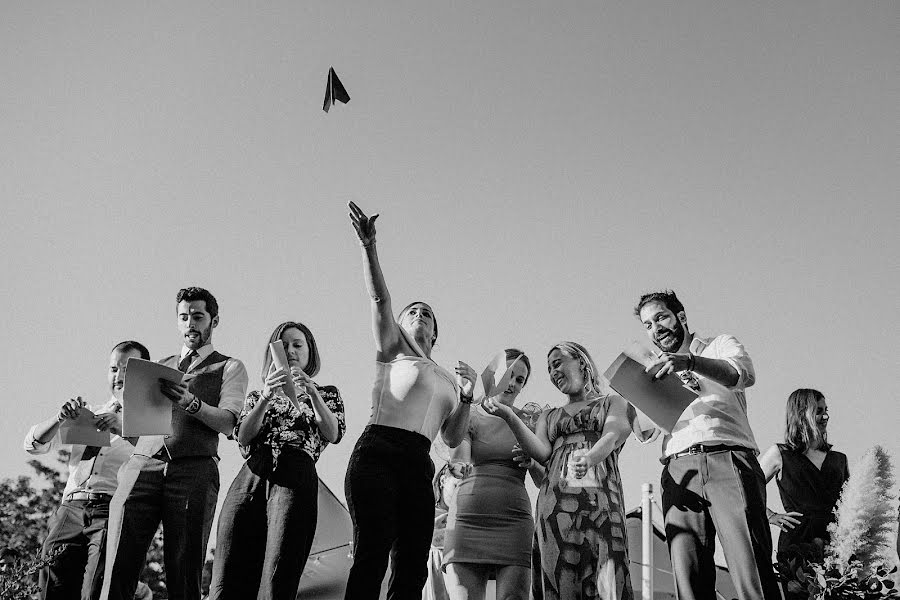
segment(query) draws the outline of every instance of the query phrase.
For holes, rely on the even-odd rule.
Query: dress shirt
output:
[[[64,499],[74,492],[85,492],[114,494],[117,486],[117,473],[122,464],[126,462],[132,454],[133,446],[118,435],[110,433],[110,447],[102,447],[94,458],[82,460],[86,445],[71,445],[68,466],[69,475],[63,495]],[[50,449],[62,447],[58,430],[50,441],[43,443],[37,441],[34,434],[37,424],[28,431],[23,446],[29,454],[38,455],[47,453]],[[111,398],[105,405],[88,407],[96,414],[117,411],[118,400]]]
[[[714,445],[723,444],[746,447],[758,453],[758,448],[748,421],[745,389],[755,383],[755,374],[751,359],[741,343],[731,335],[721,335],[714,338],[703,339],[695,336],[690,345],[690,353],[700,357],[727,361],[737,372],[738,380],[734,386],[725,386],[696,372],[693,374],[699,382],[700,391],[698,397],[685,410],[674,427],[671,434],[665,436],[663,444],[663,455],[668,456],[683,451],[696,444]]]
[[[241,361],[230,357],[226,362],[223,372],[223,378],[218,407],[229,411],[237,418],[241,413],[244,403],[244,398],[249,382],[249,378],[245,367]],[[188,372],[206,359],[214,350],[213,344],[209,343],[196,350],[197,355],[191,363]],[[189,348],[183,347],[180,354],[179,361],[192,352]]]

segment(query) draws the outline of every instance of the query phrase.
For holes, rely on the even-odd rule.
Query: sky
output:
[[[691,329],[704,337],[728,332],[743,342],[754,362],[758,382],[748,390],[749,419],[762,449],[782,439],[785,399],[796,387],[820,388],[830,403],[829,439],[854,462],[875,443],[900,460],[897,405],[900,190],[900,4],[893,2],[577,2],[537,6],[508,2],[278,2],[38,3],[4,0],[0,22],[0,255],[0,314],[5,314],[0,359],[6,394],[0,428],[0,479],[30,472],[21,442],[27,430],[77,394],[94,404],[105,402],[108,352],[117,341],[137,338],[158,359],[179,352],[174,294],[189,284],[206,287],[218,297],[221,321],[212,338],[217,350],[245,361],[254,390],[269,334],[283,320],[301,320],[313,329],[324,363],[317,382],[339,387],[347,410],[348,434],[318,461],[318,474],[342,498],[346,462],[369,417],[375,351],[359,247],[347,216],[348,200],[378,214],[378,251],[396,309],[417,298],[432,303],[441,330],[433,358],[450,369],[461,359],[480,369],[502,348],[516,346],[530,355],[535,372],[518,401],[557,405],[565,400],[546,377],[546,351],[562,339],[583,343],[602,371],[631,340],[647,340],[631,309],[642,292],[672,287],[683,301]],[[659,445],[642,446],[630,439],[619,462],[629,507],[639,504],[641,482],[659,483]],[[328,67],[334,66],[352,99],[326,113],[321,110]],[[242,463],[235,444],[221,440],[221,497]],[[781,506],[772,483],[769,506]]]

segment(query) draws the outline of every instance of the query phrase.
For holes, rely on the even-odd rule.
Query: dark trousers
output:
[[[45,558],[56,553],[56,561],[49,566],[41,569],[39,576],[42,600],[96,600],[100,595],[104,570],[109,500],[77,500],[63,502],[50,520],[48,535],[43,545],[42,554]]]
[[[733,582],[740,600],[780,600],[780,595],[772,565],[772,539],[765,511],[766,494],[764,477],[753,451],[725,451],[689,455],[670,460],[663,471],[661,481],[666,533],[679,600],[703,600],[715,598],[716,569],[714,562],[716,531],[719,536]]]
[[[274,468],[271,453],[266,445],[260,445],[242,467],[228,491],[219,517],[216,548],[209,600],[294,600],[297,596],[298,585],[311,548],[316,529],[318,502],[318,478],[313,460],[305,451],[292,448],[283,449]]]
[[[429,455],[430,441],[422,435],[402,429],[370,424],[358,440],[350,459],[345,481],[345,493],[354,528],[353,564],[350,571],[345,596],[345,600],[378,600],[390,554],[392,569],[387,596],[387,600],[420,600],[427,577],[427,563],[434,523],[434,496],[431,480],[434,474],[434,466]]]
[[[124,505],[122,527],[111,576],[109,600],[132,600],[148,548],[160,522],[163,524],[166,585],[170,600],[201,600],[201,575],[219,488],[219,474],[215,459],[211,457],[185,457],[166,462],[150,458],[139,475]]]

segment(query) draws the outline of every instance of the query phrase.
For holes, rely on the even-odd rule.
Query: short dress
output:
[[[778,444],[782,460],[782,466],[777,482],[780,496],[786,512],[796,511],[803,514],[797,527],[780,532],[777,546],[779,551],[795,544],[810,543],[816,538],[820,538],[827,544],[831,539],[826,527],[834,520],[833,510],[839,498],[843,485],[849,476],[848,462],[845,454],[828,449],[821,468],[817,468],[804,453],[792,450],[784,444]]]
[[[547,474],[541,487],[537,502],[537,529],[541,567],[532,574],[544,600],[594,599],[613,600],[632,600],[634,596],[630,580],[622,486],[618,466],[618,455],[621,448],[614,450],[604,461],[588,472],[597,482],[591,487],[571,485],[567,467],[570,455],[577,449],[589,449],[601,436],[612,402],[626,403],[620,396],[606,395],[586,404],[571,416],[562,407],[554,408],[547,415],[548,438],[553,448],[548,464]]]
[[[462,480],[457,488],[456,503],[451,505],[448,518],[444,552],[444,568],[451,563],[471,563],[504,566],[517,566],[530,567],[532,542],[534,527],[530,501],[524,482],[526,470],[518,466],[512,458],[512,450],[518,441],[503,418],[486,413],[480,406],[472,409],[467,437],[471,440],[471,459],[473,467],[469,475]]]

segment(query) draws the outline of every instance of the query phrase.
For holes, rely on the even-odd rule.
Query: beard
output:
[[[191,330],[184,335],[186,336],[188,333],[195,332],[199,335],[196,343],[190,341],[185,337],[185,345],[193,350],[197,350],[208,343],[211,336],[212,324],[204,330]]]
[[[664,352],[674,352],[678,350],[684,342],[686,335],[685,329],[681,322],[677,321],[674,329],[661,329],[657,332],[652,341],[658,348]],[[659,338],[666,338],[665,342],[661,342]]]

